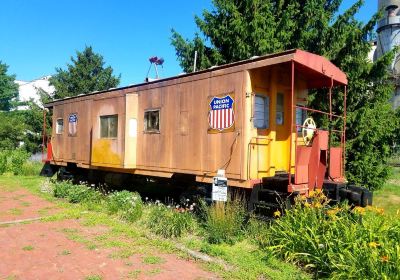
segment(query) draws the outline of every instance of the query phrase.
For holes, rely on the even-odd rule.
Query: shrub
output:
[[[109,213],[113,214],[117,214],[123,219],[130,222],[133,222],[137,220],[141,217],[143,210],[143,204],[139,194],[123,190],[125,191],[115,192],[109,195],[107,199],[107,208]]]
[[[69,193],[69,189],[73,186],[71,182],[69,181],[55,181],[54,183],[53,181],[54,191],[54,196],[58,198],[67,198]]]
[[[400,273],[400,221],[385,218],[380,209],[372,208],[356,208],[352,210],[347,205],[341,205],[329,208],[326,201],[321,200],[322,194],[319,198],[312,201],[298,201],[293,210],[286,211],[284,215],[273,223],[264,233],[265,237],[259,243],[266,251],[293,262],[299,263],[313,270],[318,278],[323,277],[342,279],[396,279]]]
[[[69,202],[74,203],[78,203],[82,202],[88,205],[97,204],[101,203],[104,197],[102,193],[88,186],[83,184],[75,185],[68,181],[60,181],[54,183],[54,196],[60,198],[66,198]]]
[[[151,231],[166,238],[173,237],[179,237],[189,232],[193,232],[196,227],[196,221],[191,212],[185,210],[181,211],[175,208],[169,208],[161,204],[156,205],[152,205],[150,211],[148,222],[147,224]]]
[[[10,159],[10,169],[9,171],[13,172],[14,175],[20,175],[21,173],[22,167],[29,157],[29,154],[24,150],[20,149],[16,149],[12,151],[11,150]]]
[[[21,168],[20,175],[27,176],[32,176],[39,175],[43,166],[43,163],[39,162],[36,162],[30,161],[29,160],[24,163],[23,164]]]
[[[243,233],[244,224],[247,214],[243,202],[240,200],[232,200],[234,201],[222,202],[215,202],[209,207],[202,205],[205,219],[204,226],[208,242],[214,244],[218,244],[223,242],[227,243],[232,244],[236,241],[242,237]]]
[[[9,152],[5,151],[0,151],[0,174],[2,174],[6,172],[7,172],[7,161],[9,154]]]

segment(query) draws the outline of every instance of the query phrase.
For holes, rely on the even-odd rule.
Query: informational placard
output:
[[[228,186],[227,182],[227,178],[223,177],[215,177],[213,178],[212,191],[212,200],[215,201],[222,201],[226,202],[227,200],[227,190]]]
[[[77,122],[78,120],[77,113],[71,113],[68,118],[69,124],[69,128],[68,135],[71,136],[75,136],[77,132]]]

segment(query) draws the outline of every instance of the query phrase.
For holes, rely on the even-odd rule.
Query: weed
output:
[[[9,209],[7,212],[11,215],[15,215],[17,216],[22,214],[23,212],[21,209],[17,208],[11,208],[13,209]]]
[[[161,273],[161,269],[159,268],[154,268],[156,269],[152,269],[146,272],[147,275],[152,276],[156,275],[160,273]]]
[[[22,248],[24,251],[30,251],[34,250],[34,247],[30,245],[26,246]]]
[[[27,161],[22,164],[21,169],[19,173],[19,175],[26,176],[34,176],[39,175],[43,166],[43,163],[39,162]]]
[[[218,244],[224,242],[232,244],[238,240],[243,236],[243,231],[245,219],[247,215],[242,201],[240,200],[232,200],[234,201],[222,202],[217,202],[213,203],[210,207],[205,206],[203,202],[202,208],[204,213],[205,220],[204,223],[205,233],[206,233],[208,242]]]
[[[162,258],[158,256],[147,256],[149,257],[144,257],[143,259],[143,263],[146,264],[160,264],[165,263],[165,260]]]
[[[123,219],[129,222],[133,222],[137,220],[142,216],[143,208],[143,204],[139,194],[126,191],[119,192],[115,192],[111,194],[107,197],[107,209],[110,214],[117,214]]]
[[[147,224],[151,231],[164,237],[179,237],[189,232],[193,232],[196,227],[196,221],[191,213],[187,211],[181,212],[178,211],[174,208],[169,208],[163,205],[160,204],[156,205],[150,205],[150,212]]]
[[[128,278],[133,279],[137,279],[141,273],[141,270],[137,269],[128,273]]]
[[[86,276],[85,279],[86,280],[101,280],[104,278],[100,275],[88,275],[90,276]]]
[[[59,254],[65,256],[67,255],[70,255],[72,253],[68,250],[64,250]]]

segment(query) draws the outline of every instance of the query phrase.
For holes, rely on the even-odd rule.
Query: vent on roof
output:
[[[159,79],[158,65],[159,66],[161,66],[161,68],[163,67],[164,59],[161,57],[154,56],[149,58],[150,65],[145,79],[145,82],[153,81]],[[156,76],[155,78],[150,78],[149,75],[150,71],[152,67],[153,65],[154,67],[154,68]]]

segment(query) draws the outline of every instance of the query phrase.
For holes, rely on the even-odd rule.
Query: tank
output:
[[[383,18],[379,20],[377,27],[377,48],[374,57],[375,60],[391,50],[396,46],[400,46],[400,36],[398,36],[400,29],[400,0],[378,0],[378,9],[383,9],[384,13]],[[397,54],[389,70],[393,73],[394,80],[396,84],[396,88],[392,100],[392,104],[394,108],[400,107],[400,84],[399,80],[400,72],[400,55]]]

